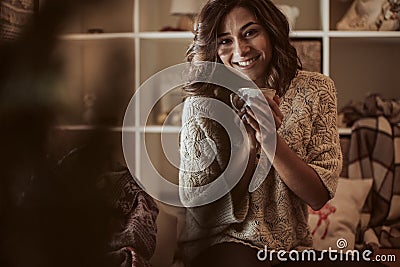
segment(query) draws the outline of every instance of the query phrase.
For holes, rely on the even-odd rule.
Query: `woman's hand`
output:
[[[254,140],[250,139],[250,143],[255,143],[254,149],[258,160],[256,164],[258,166],[249,185],[249,192],[252,192],[258,188],[265,179],[273,161],[276,147],[276,129],[282,124],[283,114],[279,108],[280,100],[278,96],[275,96],[272,100],[267,96],[260,95],[253,97],[247,97],[246,95],[241,99],[233,97],[231,100],[232,104],[236,106],[237,113],[242,119],[250,138],[256,139]]]
[[[244,124],[244,126],[248,135],[251,154],[256,154],[257,150],[259,146],[259,143],[256,138],[256,132],[254,128],[248,123],[246,117],[249,115],[246,115],[246,110],[244,107],[245,101],[235,94],[231,94],[231,103],[235,110],[238,116],[237,120],[238,119],[240,118]],[[237,122],[238,124],[241,122]]]
[[[252,106],[244,105],[244,100],[234,98],[238,106],[236,107],[241,108],[238,114],[242,117],[245,122],[253,128],[256,134],[256,139],[258,143],[262,144],[261,132],[269,132],[272,127],[279,128],[282,122],[284,116],[279,107],[281,101],[279,96],[275,95],[272,100],[269,96],[264,96],[269,106],[269,110],[264,99],[256,98],[258,97],[249,99]],[[274,127],[272,124],[271,118],[268,114],[270,108],[274,122]],[[265,131],[261,131],[260,126],[264,128]]]
[[[273,157],[269,153],[268,146],[269,136],[274,136],[271,131],[278,129],[281,125],[283,119],[283,115],[279,108],[280,100],[277,95],[272,99],[266,99],[270,107],[272,114],[268,114],[268,108],[265,102],[259,99],[251,100],[251,107],[245,107],[246,111],[245,117],[247,122],[256,132],[256,136],[257,140],[261,145],[268,158],[272,160],[274,168],[280,176],[283,182],[300,198],[315,210],[320,209],[329,199],[329,193],[316,171],[298,156],[287,144],[283,138],[276,134],[276,146]],[[276,129],[273,128],[275,123]]]
[[[272,98],[274,99],[270,99],[269,97],[266,97],[268,103],[273,113],[274,118],[276,127],[277,130],[281,126],[284,116],[279,107],[281,100],[279,96],[277,95],[276,95]]]
[[[279,107],[281,100],[279,96],[275,95],[272,100],[269,96],[264,96],[272,112],[274,119],[276,128],[277,130],[280,126],[282,122],[284,116]],[[254,113],[254,111],[258,114],[264,114],[267,110],[267,108],[264,101],[257,98],[253,98],[251,102],[252,102],[250,107],[246,105],[246,109],[247,113],[251,116],[251,118],[257,121],[257,119]],[[257,113],[258,110],[261,113]]]

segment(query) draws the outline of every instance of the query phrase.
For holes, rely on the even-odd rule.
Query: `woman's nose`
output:
[[[246,54],[250,49],[250,47],[248,43],[244,40],[237,40],[235,43],[235,52],[236,56],[242,57],[246,55]]]

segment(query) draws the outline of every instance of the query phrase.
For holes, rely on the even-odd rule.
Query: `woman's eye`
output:
[[[228,39],[221,39],[219,42],[220,45],[225,45],[230,43],[230,40]]]
[[[249,37],[255,35],[257,31],[255,30],[249,30],[245,32],[245,37]]]

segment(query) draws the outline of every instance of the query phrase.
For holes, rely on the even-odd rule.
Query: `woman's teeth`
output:
[[[256,57],[251,59],[247,61],[245,61],[237,62],[238,65],[242,67],[245,67],[249,65],[255,61],[256,61],[257,58]]]

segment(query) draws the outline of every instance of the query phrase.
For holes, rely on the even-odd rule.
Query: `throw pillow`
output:
[[[327,202],[324,207],[317,211],[313,211],[310,207],[309,210],[310,212],[308,221],[313,239],[314,249],[319,250],[330,249],[347,251],[345,250],[354,249],[356,228],[359,222],[362,208],[372,185],[372,179],[352,180],[343,178],[339,178],[337,190],[334,198]]]

